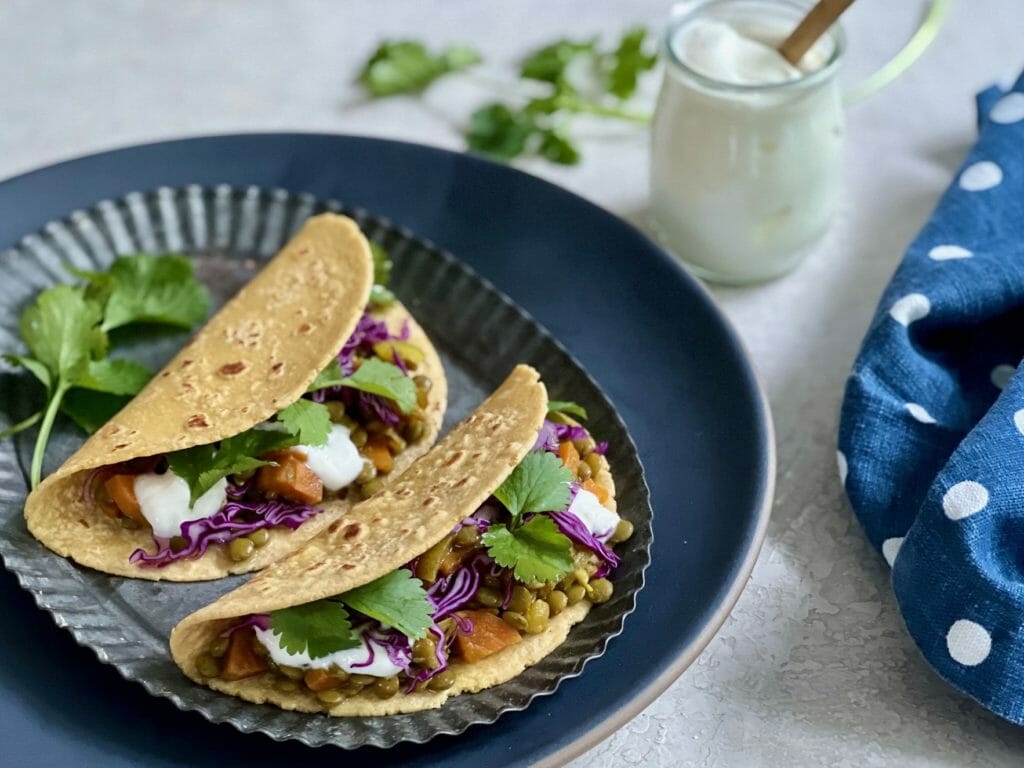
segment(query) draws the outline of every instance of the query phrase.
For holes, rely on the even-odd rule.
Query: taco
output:
[[[438,355],[421,329],[398,301],[368,304],[374,282],[374,259],[369,245],[355,223],[343,216],[328,213],[309,219],[292,240],[214,317],[146,387],[29,496],[24,513],[31,533],[54,552],[107,573],[146,579],[201,580],[261,569],[324,529],[422,455],[436,439],[446,405],[446,381]]]
[[[534,369],[521,365],[478,409],[386,489],[348,511],[329,528],[240,587],[182,620],[171,633],[170,646],[175,661],[194,681],[256,703],[271,703],[285,709],[348,716],[384,715],[436,708],[453,695],[480,690],[509,680],[556,648],[596,602],[608,601],[614,589],[609,577],[619,561],[613,545],[630,537],[633,526],[615,513],[614,485],[604,450],[583,427],[562,413],[549,413],[545,388]]]

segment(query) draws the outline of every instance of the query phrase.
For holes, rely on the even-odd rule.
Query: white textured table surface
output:
[[[843,383],[879,294],[908,242],[920,228],[974,138],[973,93],[993,81],[1010,82],[1024,65],[1024,8],[1018,0],[959,1],[936,44],[900,82],[849,112],[846,203],[829,236],[797,272],[764,288],[713,290],[741,333],[762,373],[774,412],[778,443],[777,499],[762,557],[732,616],[693,667],[637,719],[573,766],[900,766],[1021,765],[1024,761],[1024,731],[1004,723],[945,686],[927,667],[904,632],[888,586],[888,568],[866,545],[836,479],[834,438]],[[79,154],[143,141],[216,132],[290,129],[380,135],[460,149],[458,121],[488,95],[481,84],[460,76],[430,89],[425,102],[401,99],[365,104],[351,77],[382,36],[416,37],[435,43],[466,41],[480,46],[498,76],[525,50],[567,34],[619,33],[629,22],[662,23],[669,7],[665,0],[633,0],[629,3],[535,0],[499,3],[392,0],[388,3],[275,1],[174,2],[2,0],[0,12],[0,178]],[[646,205],[647,147],[643,130],[584,127],[585,162],[573,169],[525,166],[643,225]],[[847,81],[850,85],[900,47],[921,15],[924,0],[862,0],[847,16],[851,42]]]

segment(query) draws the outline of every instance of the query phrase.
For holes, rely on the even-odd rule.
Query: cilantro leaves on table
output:
[[[548,415],[559,414],[574,416],[582,420],[586,420],[588,416],[586,409],[582,406],[572,401],[565,401],[551,400],[548,404]]]
[[[324,657],[337,651],[356,648],[362,645],[361,635],[353,628],[348,608],[358,612],[400,632],[411,640],[423,638],[432,623],[433,607],[421,582],[406,569],[397,569],[367,584],[337,596],[271,612],[271,630],[279,635],[282,647],[291,654],[306,652],[311,659]]]
[[[372,96],[381,97],[420,92],[442,75],[468,68],[482,61],[479,53],[471,47],[463,45],[448,46],[436,55],[431,54],[423,44],[415,41],[384,41],[372,55],[357,79]]]
[[[3,359],[30,372],[46,389],[46,403],[40,410],[0,434],[4,438],[41,422],[30,467],[30,481],[33,488],[41,481],[42,462],[57,413],[61,410],[87,431],[95,431],[147,383],[152,374],[142,365],[128,360],[108,359],[110,344],[108,331],[136,323],[157,324],[188,329],[205,318],[208,302],[206,291],[195,279],[191,262],[179,255],[155,256],[139,254],[117,258],[107,272],[87,272],[71,269],[72,274],[87,281],[87,285],[58,285],[42,291],[22,314],[20,331],[29,354],[6,354]]]
[[[508,525],[492,524],[482,539],[491,557],[502,566],[513,568],[515,576],[520,581],[552,581],[572,570],[572,542],[561,533],[550,518],[539,513],[564,510],[570,503],[569,485],[572,480],[572,472],[554,455],[545,451],[536,451],[528,454],[493,494],[510,512],[512,519]],[[533,517],[524,523],[523,516],[534,512]]]
[[[653,69],[657,62],[657,54],[644,51],[647,33],[644,28],[637,26],[626,31],[614,53],[607,58],[606,71],[607,88],[609,92],[621,100],[627,99],[635,93],[640,75],[644,72]]]
[[[353,632],[348,613],[343,605],[330,599],[325,599],[273,611],[271,615],[271,630],[280,636],[281,646],[291,654],[307,653],[311,659],[323,657],[335,652],[359,647],[362,643],[360,638]]]
[[[365,359],[358,369],[350,376],[345,376],[336,360],[331,362],[317,377],[307,390],[309,392],[336,386],[348,387],[388,398],[394,401],[402,413],[410,413],[416,404],[416,390],[414,381],[394,364],[373,357]]]
[[[329,411],[325,405],[306,399],[300,399],[277,413],[277,421],[285,426],[290,433],[296,435],[300,444],[312,446],[319,446],[325,444],[331,431],[332,425]]]
[[[433,623],[431,616],[434,609],[421,583],[408,569],[397,569],[371,582],[342,594],[338,599],[350,608],[397,630],[410,639],[415,640],[425,637],[427,630]]]
[[[516,579],[523,582],[536,581],[555,581],[573,569],[573,560],[570,540],[560,532],[553,520],[545,515],[536,515],[523,525],[513,529],[503,526],[492,526],[484,536],[483,540],[488,549],[488,553],[499,565],[513,569]]]
[[[272,460],[259,458],[267,453],[291,447],[299,443],[298,434],[283,430],[254,428],[214,444],[204,444],[166,454],[169,468],[188,483],[190,490],[190,505],[194,505],[197,500],[223,478],[274,464]]]
[[[392,304],[395,300],[395,295],[387,288],[393,264],[387,251],[376,243],[371,242],[370,246],[374,264],[374,283],[371,290],[370,299],[370,304],[374,306],[386,306]]]
[[[195,278],[192,262],[184,256],[171,254],[159,256],[146,254],[118,257],[105,273],[71,270],[74,275],[88,281],[87,298],[95,299],[105,307],[101,330],[108,331],[134,323],[154,323],[188,329],[204,320],[208,311],[209,299],[206,290]]]

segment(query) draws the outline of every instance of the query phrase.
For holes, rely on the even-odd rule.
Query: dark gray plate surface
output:
[[[46,550],[26,532],[22,515],[34,430],[0,444],[0,554],[25,588],[82,644],[155,695],[168,697],[182,709],[196,710],[214,722],[228,722],[243,731],[260,731],[276,739],[297,739],[309,745],[390,746],[402,741],[423,742],[439,734],[459,733],[472,724],[492,722],[504,712],[525,708],[535,696],[553,692],[562,680],[579,674],[588,660],[601,655],[609,639],[620,633],[642,584],[651,542],[651,511],[641,465],[623,423],[595,383],[549,334],[494,287],[445,253],[400,227],[333,202],[320,203],[311,197],[248,189],[190,187],[129,195],[52,224],[0,256],[0,350],[17,348],[17,319],[22,308],[44,287],[68,280],[63,264],[87,268],[105,267],[117,255],[135,252],[184,251],[194,257],[198,272],[219,304],[234,293],[309,215],[327,209],[352,214],[370,238],[387,248],[396,264],[391,286],[438,345],[451,387],[446,429],[463,417],[521,361],[538,367],[553,399],[575,399],[588,407],[592,433],[610,443],[609,458],[615,475],[620,512],[636,524],[636,535],[619,550],[624,554],[613,600],[595,608],[554,653],[510,682],[477,694],[460,696],[436,711],[383,718],[336,718],[283,712],[275,707],[252,705],[190,683],[172,662],[165,642],[171,628],[183,617],[237,585],[241,577],[202,584],[163,584],[112,577],[76,566]],[[27,376],[0,372],[0,399],[10,423],[35,409],[40,393]],[[117,353],[142,360],[156,369],[185,342],[181,334],[167,334],[156,340],[118,339]],[[48,454],[47,472],[59,465],[83,439],[71,424],[59,424]]]

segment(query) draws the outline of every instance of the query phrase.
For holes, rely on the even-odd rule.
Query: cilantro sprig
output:
[[[641,75],[654,68],[657,58],[646,29],[635,26],[626,30],[614,47],[604,48],[598,39],[575,40],[563,39],[552,42],[528,54],[521,62],[519,73],[521,79],[544,85],[540,94],[516,101],[496,101],[482,106],[472,113],[466,133],[467,148],[505,161],[524,156],[538,156],[555,163],[570,165],[580,162],[580,151],[569,135],[569,117],[587,115],[646,124],[650,117],[627,109],[627,102],[635,94]],[[465,69],[482,60],[477,52],[463,46],[454,46],[433,57],[422,44],[414,41],[384,42],[366,64],[358,79],[373,98],[420,92],[442,75]],[[573,63],[579,60],[595,82],[582,88],[572,82]]]
[[[561,401],[553,400],[548,402],[548,416],[559,414],[574,416],[582,420],[587,420],[588,416],[586,409],[582,406],[572,401]]]
[[[311,659],[321,658],[335,652],[358,647],[362,644],[361,635],[352,625],[350,609],[375,620],[400,632],[411,640],[423,639],[432,623],[433,607],[421,582],[408,569],[397,569],[367,584],[337,596],[271,612],[271,630],[279,635],[282,647],[291,654],[307,653]]]
[[[46,402],[40,410],[0,434],[3,438],[40,424],[30,467],[30,483],[34,489],[41,480],[43,458],[58,411],[63,411],[87,431],[94,431],[144,386],[152,374],[140,364],[128,360],[108,359],[111,342],[108,332],[138,323],[189,327],[205,318],[208,302],[205,290],[195,279],[190,262],[185,257],[138,255],[119,257],[105,273],[71,271],[87,281],[87,285],[58,285],[42,291],[20,317],[20,332],[29,354],[5,354],[6,361],[29,371],[45,388]]]
[[[549,517],[540,513],[564,510],[570,502],[569,484],[572,480],[572,474],[554,454],[543,451],[529,453],[493,494],[508,509],[512,519],[507,525],[492,524],[482,538],[490,556],[500,565],[513,569],[516,579],[524,582],[556,580],[573,569],[572,544]],[[529,520],[523,521],[527,514],[534,514]]]
[[[374,52],[359,75],[359,81],[373,97],[381,97],[420,92],[442,75],[466,69],[482,61],[479,53],[470,46],[454,45],[446,47],[437,55],[431,54],[423,44],[415,41],[385,41]]]
[[[370,299],[370,304],[376,307],[383,307],[392,304],[395,300],[395,296],[387,286],[389,281],[393,264],[388,252],[381,246],[371,241],[370,246],[374,264],[374,283],[371,290]]]
[[[213,444],[204,444],[166,454],[169,468],[188,483],[190,490],[190,505],[194,505],[197,500],[223,478],[235,474],[247,472],[276,463],[269,459],[259,458],[268,453],[291,447],[299,443],[299,434],[283,430],[255,428]]]
[[[410,413],[416,405],[416,392],[415,383],[396,365],[374,357],[365,359],[358,369],[346,377],[337,361],[332,361],[317,377],[306,391],[311,392],[337,386],[348,387],[392,399],[402,413]]]

